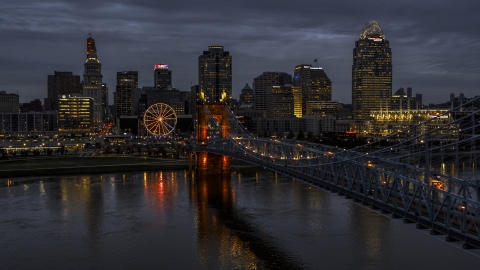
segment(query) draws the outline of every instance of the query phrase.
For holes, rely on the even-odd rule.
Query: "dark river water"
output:
[[[343,197],[259,168],[245,168],[234,171],[230,176],[188,179],[186,171],[139,172],[122,174],[80,175],[52,177],[24,178],[25,182],[0,187],[0,269],[304,269],[478,269],[480,265],[480,253],[476,250],[463,250],[460,243],[446,243],[443,236],[430,236],[427,231],[415,229],[414,225],[391,219]],[[0,184],[8,183],[2,178]]]

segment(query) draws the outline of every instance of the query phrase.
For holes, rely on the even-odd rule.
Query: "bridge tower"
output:
[[[196,108],[196,128],[195,126],[197,142],[199,146],[207,146],[208,136],[208,121],[210,117],[215,118],[221,127],[221,138],[226,138],[229,136],[230,128],[230,123],[227,111],[228,109],[226,104],[222,103],[197,103]],[[220,174],[230,174],[231,170],[230,163],[230,157],[224,156],[201,151],[196,152],[196,170],[198,174],[213,174],[211,175]],[[209,112],[209,114],[204,110],[204,105]]]

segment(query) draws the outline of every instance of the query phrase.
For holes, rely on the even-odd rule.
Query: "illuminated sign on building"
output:
[[[168,64],[155,64],[154,66],[154,70],[159,69],[168,69]]]
[[[429,112],[428,117],[431,118],[440,118],[445,119],[450,117],[447,115],[441,115],[437,112]]]
[[[382,41],[383,39],[379,36],[372,36],[368,38],[369,40],[378,41]]]

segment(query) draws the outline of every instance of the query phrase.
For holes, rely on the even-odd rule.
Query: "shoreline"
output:
[[[176,170],[188,170],[189,166],[189,159],[167,159],[149,158],[134,156],[119,156],[73,157],[60,157],[33,159],[21,159],[5,161],[0,162],[0,181],[7,180],[14,180],[15,178],[32,177],[51,176],[81,174],[94,174],[124,172],[145,171]],[[256,166],[232,159],[232,169],[247,166]]]
[[[169,160],[152,158],[121,156],[106,156],[101,157],[73,157],[29,159],[19,159],[0,162],[0,179],[24,177],[52,176],[78,174],[93,174],[115,172],[146,171],[163,170],[181,170],[188,169],[188,160],[182,159]]]

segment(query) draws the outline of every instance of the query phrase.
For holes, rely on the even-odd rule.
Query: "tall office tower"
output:
[[[102,128],[103,120],[103,111],[104,113],[102,94],[102,81],[101,64],[97,56],[97,51],[95,41],[90,34],[89,38],[87,40],[87,49],[86,54],[87,58],[84,64],[83,87],[82,93],[84,97],[89,97],[93,99],[93,125],[96,131],[98,131]]]
[[[106,121],[108,117],[108,88],[106,84],[104,83],[102,83],[102,108],[103,120]]]
[[[168,69],[168,65],[166,64],[156,64],[154,67],[154,81],[155,89],[160,90],[171,90],[172,88],[172,72]]]
[[[290,74],[283,72],[263,72],[261,76],[256,77],[253,82],[254,102],[254,108],[257,110],[267,111],[267,106],[266,97],[267,91],[270,87],[275,86],[283,86],[292,84],[292,77]]]
[[[332,84],[329,78],[321,67],[313,67],[308,64],[302,64],[296,66],[294,72],[293,84],[295,89],[295,93],[301,92],[302,102],[302,115],[309,115],[314,114],[312,107],[318,107],[319,102],[331,101],[332,88]]]
[[[266,114],[267,118],[275,118],[290,117],[294,116],[294,98],[292,89],[292,85],[288,84],[289,85],[278,86],[274,86],[268,87],[266,95],[266,102],[267,106]]]
[[[138,87],[138,71],[124,71],[120,72],[117,72],[117,78],[116,91],[114,96],[115,102],[116,117],[127,116],[133,116],[135,112],[134,111],[134,106],[133,102],[139,101],[134,99],[134,92]]]
[[[58,110],[58,102],[59,96],[63,95],[67,95],[77,93],[81,93],[82,91],[80,81],[80,75],[73,75],[72,72],[59,72],[55,71],[54,75],[48,75],[48,98],[45,110],[48,111],[54,111]]]
[[[390,100],[392,92],[392,60],[391,49],[379,24],[375,20],[370,20],[364,26],[360,35],[360,39],[355,42],[355,47],[353,51],[352,80],[352,92],[353,116],[355,120],[362,120],[369,115],[371,111],[385,111],[390,109]]]
[[[247,84],[246,84],[244,88],[241,91],[241,93],[239,97],[239,104],[240,106],[244,105],[251,106],[254,104],[254,92],[252,88]]]
[[[198,57],[199,70],[199,100],[202,100],[206,102],[225,102],[228,100],[232,99],[232,56],[229,55],[229,52],[225,51],[223,46],[209,46],[209,50],[203,52],[203,54]]]

